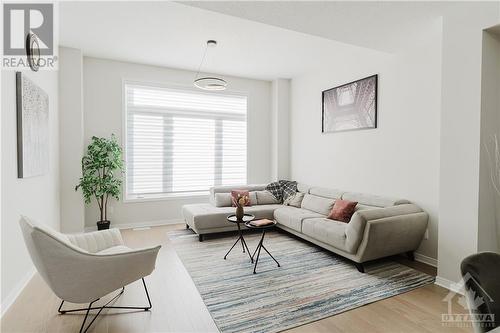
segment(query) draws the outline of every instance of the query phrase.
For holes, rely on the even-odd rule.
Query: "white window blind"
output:
[[[247,98],[244,96],[176,89],[131,83],[125,83],[127,141],[126,152],[126,194],[128,199],[197,192],[206,192],[212,186],[246,184],[247,178],[247,132],[246,128]]]

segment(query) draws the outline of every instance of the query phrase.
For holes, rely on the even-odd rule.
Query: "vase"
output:
[[[244,211],[243,206],[237,206],[236,209],[236,215],[235,213],[237,220],[242,220],[244,215]]]

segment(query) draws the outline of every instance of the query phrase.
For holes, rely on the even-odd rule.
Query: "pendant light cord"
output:
[[[198,79],[199,74],[202,66],[204,62],[207,52],[208,48],[208,43],[205,47],[205,50],[201,61],[196,74],[195,80]]]

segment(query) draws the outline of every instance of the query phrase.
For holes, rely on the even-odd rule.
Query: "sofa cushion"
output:
[[[217,186],[210,188],[209,193],[210,191],[209,199],[212,204],[215,205],[215,195],[218,193],[229,193],[233,190],[235,189],[252,191],[264,190],[266,186],[267,185],[239,185],[237,186]]]
[[[291,206],[299,208],[301,207],[301,204],[305,194],[300,192],[296,192],[293,196],[288,198],[283,204],[289,206]]]
[[[287,206],[282,207],[277,209],[274,212],[274,218],[278,224],[281,224],[294,230],[300,232],[302,231],[302,220],[306,218],[317,217],[321,217],[321,215],[319,214],[305,209]]]
[[[300,192],[305,193],[305,194],[309,193],[309,191],[311,187],[312,186],[302,183],[297,183],[297,191]]]
[[[370,206],[383,207],[388,207],[403,204],[409,203],[409,201],[404,199],[400,199],[385,197],[374,195],[360,193],[350,192],[346,192],[342,195],[342,199],[351,201],[355,201],[361,204]]]
[[[314,195],[309,194],[305,194],[301,204],[301,208],[313,211],[322,215],[328,215],[333,207],[334,201],[333,199],[326,198]]]
[[[347,250],[346,243],[346,234],[345,234],[347,225],[346,223],[321,217],[322,218],[308,218],[303,220],[302,225],[302,233],[312,238],[334,247],[347,252],[354,253]]]
[[[232,205],[232,198],[230,193],[215,193],[215,201],[214,203],[216,207],[231,207]]]
[[[332,189],[319,187],[311,187],[308,193],[318,196],[333,199],[340,199],[345,191],[340,190],[336,189]]]
[[[256,196],[256,204],[261,205],[275,204],[279,204],[280,203],[269,191],[265,190],[263,191],[257,191],[255,192]]]
[[[231,193],[215,193],[215,197],[214,204],[217,207],[232,207],[232,198]],[[250,205],[254,205],[258,204],[257,200],[256,191],[250,191],[249,194],[250,201]]]
[[[227,216],[235,213],[235,207],[216,207],[211,204],[189,204],[182,207],[182,213],[185,221],[195,229],[199,231],[202,231],[214,228],[219,228],[231,226],[233,224],[225,219]],[[264,218],[273,219],[273,213],[275,209],[283,206],[279,205],[258,205],[254,206],[249,206],[244,208],[244,212],[250,214],[254,215],[256,219],[262,219]]]

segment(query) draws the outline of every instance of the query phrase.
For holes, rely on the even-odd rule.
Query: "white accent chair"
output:
[[[79,332],[86,332],[104,308],[133,309],[149,310],[152,306],[145,282],[144,277],[150,275],[154,269],[157,256],[160,246],[138,249],[131,249],[125,246],[118,228],[81,234],[63,234],[35,222],[26,217],[22,217],[20,223],[26,245],[35,266],[42,277],[53,291],[62,301],[58,310],[62,315],[68,312],[87,311]],[[129,307],[107,306],[124,292],[124,286],[141,279],[145,290],[149,305],[140,307]],[[103,306],[91,307],[94,303],[102,297],[118,289],[122,289],[119,293]],[[89,303],[88,307],[79,309],[61,310],[65,301],[73,303]],[[86,328],[85,323],[91,310],[99,310]]]

